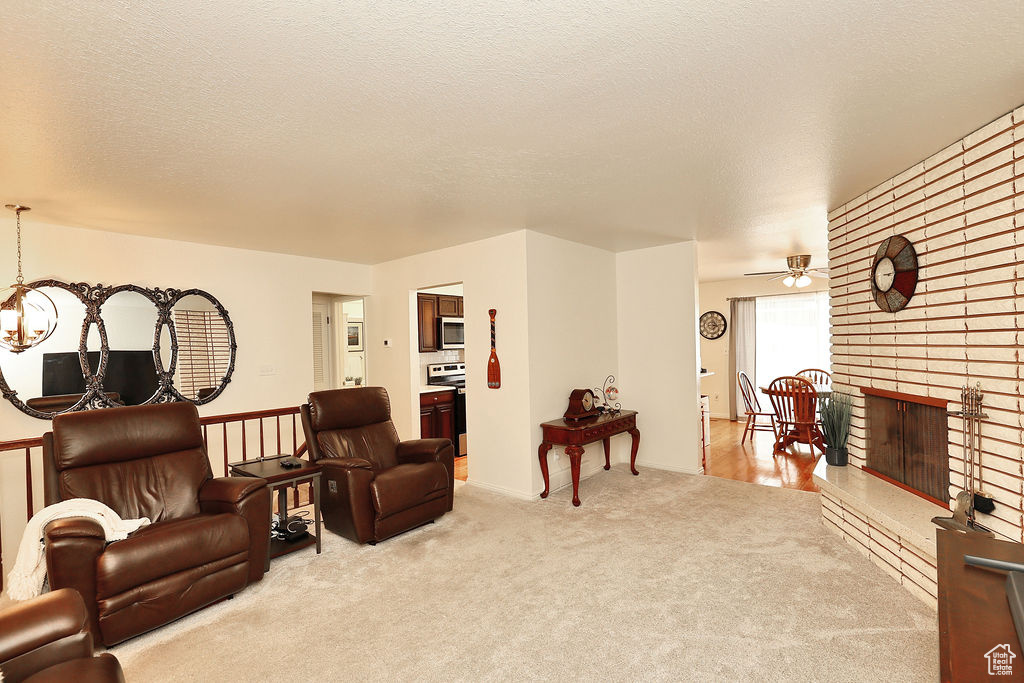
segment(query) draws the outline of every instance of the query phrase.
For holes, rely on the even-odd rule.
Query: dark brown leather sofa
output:
[[[400,442],[391,418],[389,396],[382,387],[364,387],[310,393],[307,404],[301,406],[302,422],[311,459],[323,466],[322,505],[325,526],[333,532],[360,543],[375,543],[435,519],[452,509],[454,484],[454,448],[449,439],[424,439]]]
[[[102,529],[94,520],[79,517],[54,520],[45,529],[47,573],[51,588],[73,587],[84,597],[91,631],[97,641],[109,646],[169,622],[236,593],[262,577],[266,567],[270,520],[270,491],[265,480],[249,478],[213,478],[196,408],[187,402],[96,410],[60,415],[53,419],[53,431],[44,435],[44,479],[46,504],[77,497],[99,500],[124,518],[148,517],[152,523],[123,540],[106,545]]]
[[[94,657],[94,643],[89,627],[89,616],[81,596],[72,589],[60,589],[22,603],[17,603],[0,611],[0,669],[4,683],[123,683],[124,677],[120,665],[114,656],[106,653]]]

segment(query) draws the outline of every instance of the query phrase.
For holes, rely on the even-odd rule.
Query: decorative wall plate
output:
[[[699,326],[700,334],[705,338],[711,340],[720,338],[725,332],[727,328],[727,323],[726,319],[722,313],[715,311],[709,311],[700,316],[699,321]]]
[[[903,309],[914,295],[918,279],[919,269],[916,252],[912,243],[902,235],[895,235],[884,240],[877,249],[871,269],[871,289],[874,302],[885,312],[896,312]]]

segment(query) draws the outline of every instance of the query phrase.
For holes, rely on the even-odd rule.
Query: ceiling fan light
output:
[[[806,274],[802,274],[795,280],[795,284],[797,288],[801,288],[810,285],[812,281],[810,277]]]
[[[793,287],[796,280],[794,276],[790,274],[782,281],[783,285],[787,287]]]

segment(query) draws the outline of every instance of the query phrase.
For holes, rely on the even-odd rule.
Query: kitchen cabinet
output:
[[[445,295],[439,295],[437,309],[439,317],[461,317],[460,307],[461,297]]]
[[[439,351],[438,328],[438,318],[443,317],[463,317],[464,309],[463,297],[458,296],[429,294],[420,293],[417,297],[418,325],[418,349],[420,353]]]
[[[455,390],[421,393],[420,398],[421,409],[420,414],[421,438],[444,438],[455,441]]]
[[[417,298],[419,352],[432,352],[438,350],[438,342],[437,311],[438,299],[437,295],[419,294]]]

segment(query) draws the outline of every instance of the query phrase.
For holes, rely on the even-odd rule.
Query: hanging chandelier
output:
[[[22,272],[21,225],[21,212],[30,210],[29,207],[9,203],[6,208],[15,211],[17,218],[17,278],[15,284],[0,294],[0,348],[16,353],[20,353],[46,340],[56,328],[58,316],[55,304],[51,298],[41,291],[24,284]]]

